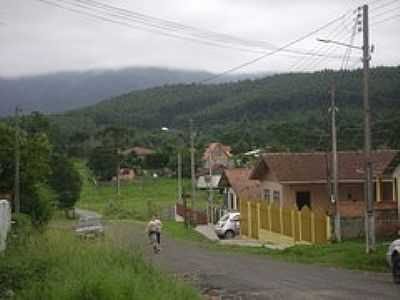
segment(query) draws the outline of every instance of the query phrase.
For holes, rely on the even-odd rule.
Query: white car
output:
[[[400,284],[400,239],[396,239],[398,240],[393,241],[389,247],[388,251],[386,255],[387,261],[392,270],[394,282],[398,284]]]
[[[104,235],[104,227],[102,221],[102,219],[96,216],[84,216],[79,219],[79,222],[75,229],[75,232],[79,237],[84,238],[90,238],[103,237]]]
[[[218,237],[222,238],[231,239],[235,237],[236,235],[240,234],[240,213],[238,212],[233,212],[223,215],[221,218],[215,226],[215,232]]]

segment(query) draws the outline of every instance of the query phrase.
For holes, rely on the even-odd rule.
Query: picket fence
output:
[[[241,235],[250,238],[268,241],[278,239],[290,242],[305,242],[315,244],[324,244],[329,242],[331,237],[331,229],[329,216],[318,212],[314,212],[305,206],[300,210],[293,208],[283,208],[276,205],[267,205],[265,202],[247,201],[242,200],[240,204],[241,220]]]

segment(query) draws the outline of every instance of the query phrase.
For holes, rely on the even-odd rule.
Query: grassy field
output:
[[[201,299],[196,291],[182,282],[167,276],[146,263],[140,254],[114,247],[106,241],[83,241],[73,236],[70,230],[54,229],[49,229],[42,233],[30,233],[29,239],[21,244],[10,246],[5,255],[0,261],[0,299],[8,295],[14,294],[13,299],[31,299],[62,300],[121,299],[175,299],[180,300]]]
[[[80,201],[77,205],[80,208],[92,210],[96,211],[110,218],[146,220],[154,213],[158,213],[160,207],[171,207],[175,204],[177,197],[177,183],[175,178],[158,178],[144,177],[138,178],[130,184],[121,184],[120,196],[117,195],[115,186],[112,184],[94,184],[89,170],[82,161],[76,161],[76,165],[81,173],[84,183]],[[204,191],[198,191],[198,195],[197,208],[205,209],[207,205],[207,193]],[[190,180],[184,179],[184,186],[186,190],[190,190]]]
[[[376,251],[371,254],[365,254],[365,242],[361,240],[350,240],[340,243],[334,243],[326,245],[298,245],[282,250],[274,250],[257,247],[259,248],[231,246],[217,246],[210,244],[207,246],[217,251],[221,251],[239,254],[250,254],[263,256],[289,262],[312,264],[358,270],[378,272],[388,272],[390,271],[386,263],[385,254],[388,247],[388,242],[379,242]]]

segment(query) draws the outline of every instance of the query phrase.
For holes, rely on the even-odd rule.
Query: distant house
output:
[[[151,149],[137,146],[138,147],[133,147],[122,151],[122,154],[126,156],[130,154],[134,154],[135,155],[139,158],[144,159],[148,156],[155,154],[155,151]]]
[[[236,168],[234,169],[226,169],[222,174],[221,179],[218,185],[220,188],[224,190],[224,208],[231,210],[239,210],[240,206],[240,199],[242,198],[247,200],[254,199],[259,199],[261,196],[261,191],[260,184],[258,180],[252,180],[248,178],[251,173],[251,169],[243,168]]]
[[[133,169],[125,168],[121,168],[120,171],[119,177],[121,181],[133,181],[135,178],[135,171]],[[113,181],[117,180],[116,179],[115,175],[113,178]]]
[[[207,147],[204,153],[202,158],[203,162],[203,167],[205,168],[209,168],[214,166],[215,165],[221,165],[225,167],[233,167],[233,163],[231,159],[232,157],[231,151],[231,147],[220,143],[210,143]]]
[[[306,206],[313,210],[329,214],[332,208],[329,184],[329,171],[331,167],[331,159],[329,154],[323,153],[273,153],[262,155],[250,175],[250,179],[255,179],[260,181],[262,193],[261,201],[278,204],[282,207],[295,207],[299,210]],[[353,222],[349,223],[348,231],[354,231],[346,235],[358,235],[355,231],[355,227],[359,227],[358,232],[363,232],[363,219],[365,208],[363,157],[363,152],[338,152],[338,176],[339,184],[338,207],[342,217],[347,218],[359,218],[357,225]],[[372,152],[371,156],[373,167],[374,197],[374,203],[377,219],[392,220],[395,224],[398,219],[398,212],[400,208],[400,151],[383,150]],[[390,229],[386,224],[381,230],[393,230],[394,226]]]

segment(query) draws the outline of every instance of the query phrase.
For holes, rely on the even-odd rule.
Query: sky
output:
[[[342,15],[347,14],[333,24],[289,48],[297,52],[278,52],[236,71],[240,73],[267,72],[310,71],[327,68],[340,68],[343,61],[346,68],[360,67],[361,50],[353,50],[348,61],[342,58],[348,48],[319,42],[317,38],[330,38],[351,44],[356,6],[365,2],[358,0],[174,0],[100,0],[96,1],[134,12],[175,22],[200,29],[229,35],[252,42],[252,46],[244,48],[235,44],[215,46],[215,41],[203,43],[195,42],[190,34],[183,39],[170,36],[171,31],[156,33],[154,29],[123,18],[123,23],[129,22],[129,26],[108,22],[50,5],[42,1],[72,7],[70,3],[80,4],[78,0],[0,0],[0,77],[15,77],[63,71],[103,69],[114,69],[138,66],[152,66],[185,69],[203,70],[218,73],[249,61],[272,50],[254,46],[254,42],[261,41],[279,48]],[[400,0],[370,0],[370,22],[371,42],[376,46],[371,61],[371,66],[400,64],[399,48],[400,44]],[[363,33],[358,32],[354,35],[353,44],[360,47]],[[299,55],[297,51],[323,55],[336,56],[332,58]],[[119,21],[115,15],[106,17]],[[82,7],[73,6],[82,12]],[[93,9],[84,12],[95,13]]]

